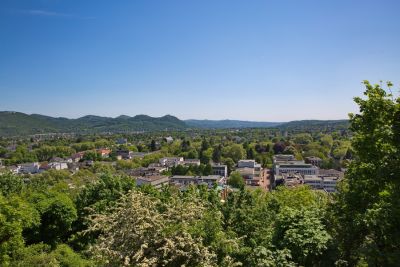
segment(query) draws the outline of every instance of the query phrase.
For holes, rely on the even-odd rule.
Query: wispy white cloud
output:
[[[81,16],[73,14],[56,12],[52,11],[45,10],[39,9],[21,9],[16,11],[19,12],[17,13],[34,16],[54,17],[66,18],[83,19],[94,19],[94,17]]]

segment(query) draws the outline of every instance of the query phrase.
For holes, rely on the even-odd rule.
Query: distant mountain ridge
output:
[[[73,132],[78,133],[122,132],[137,131],[171,130],[184,129],[187,127],[185,123],[174,116],[168,115],[161,117],[152,117],[145,115],[139,115],[132,117],[124,115],[114,118],[89,115],[75,119],[61,118],[63,117],[56,118],[38,114],[33,114],[29,115],[24,113],[18,112],[4,111],[0,113],[0,136],[7,136],[28,135],[46,133],[69,133]]]
[[[185,120],[186,124],[190,127],[199,128],[218,129],[237,128],[262,128],[275,127],[284,124],[283,122],[261,122],[253,121],[231,120],[198,120],[192,119],[190,120]]]
[[[300,120],[298,121],[291,121],[280,125],[277,127],[282,129],[289,130],[295,130],[302,131],[314,129],[322,129],[341,130],[348,129],[348,128],[350,124],[349,120]]]
[[[115,118],[92,115],[88,115],[75,119],[70,119],[62,117],[53,117],[37,114],[33,114],[29,115],[21,112],[5,111],[0,111],[0,136],[11,136],[28,135],[50,133],[78,133],[82,134],[91,133],[99,133],[108,132],[115,133],[139,131],[181,130],[190,129],[225,129],[234,128],[238,129],[243,128],[268,128],[275,127],[284,130],[304,130],[313,128],[340,129],[347,129],[349,124],[348,120],[309,120],[285,122],[263,122],[232,120],[181,120],[171,115],[166,115],[162,117],[153,117],[146,115],[137,115],[132,117],[125,115],[121,115]]]

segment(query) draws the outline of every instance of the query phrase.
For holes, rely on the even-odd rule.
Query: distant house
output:
[[[148,155],[152,154],[148,152],[132,152],[129,154],[133,157],[131,158],[143,158],[147,155]]]
[[[71,163],[73,162],[72,158],[68,158],[66,159],[58,157],[52,157],[54,158],[50,159],[50,162],[60,162]]]
[[[175,140],[170,136],[166,137],[164,139],[167,143],[171,143]]]
[[[79,152],[77,153],[72,155],[71,158],[73,162],[78,162],[83,159],[83,158],[85,154],[85,152]]]
[[[102,158],[108,158],[111,152],[111,150],[109,149],[99,149],[98,148],[97,153],[99,153]]]
[[[304,180],[302,175],[299,173],[283,173],[279,175],[275,175],[274,183],[273,184],[273,188],[277,187],[275,186],[283,185],[287,187],[295,187],[304,184]]]
[[[182,164],[184,160],[183,157],[164,157],[159,160],[159,162],[162,166],[169,167],[173,167]]]
[[[66,162],[52,162],[48,164],[51,169],[60,170],[68,169],[68,163]]]
[[[16,144],[12,144],[6,147],[6,148],[8,151],[15,152],[17,148],[17,145]]]
[[[306,157],[305,160],[306,163],[309,163],[315,166],[321,167],[320,166],[322,162],[322,159],[318,157],[310,156],[311,157]]]
[[[20,164],[18,165],[19,169],[18,173],[27,174],[34,174],[38,173],[40,168],[40,164],[38,162],[35,162],[31,163],[26,163]]]
[[[327,176],[336,177],[341,179],[343,178],[345,173],[344,171],[340,171],[333,169],[320,169],[319,171],[319,175],[323,176]]]
[[[146,176],[144,177],[138,177],[136,180],[136,182],[137,186],[150,185],[154,186],[155,188],[160,189],[161,187],[169,184],[169,177],[165,176]]]
[[[125,138],[120,138],[116,140],[116,144],[121,145],[126,145],[128,142],[129,141]]]
[[[66,164],[68,165],[68,169],[73,172],[78,171],[79,171],[80,165],[79,163],[73,162],[71,163]]]
[[[237,171],[241,174],[247,186],[260,186],[266,189],[267,189],[268,185],[268,170],[261,167],[261,164],[258,163],[254,160],[239,160],[236,171]]]
[[[210,166],[212,166],[212,174],[214,175],[218,175],[223,177],[227,177],[228,175],[227,165],[218,164],[214,164]]]
[[[254,168],[259,166],[259,167],[261,166],[254,161],[256,160],[239,160],[238,164],[238,168]]]
[[[20,172],[21,166],[11,166],[7,168],[12,172],[12,173],[17,174]]]
[[[335,177],[324,176],[318,175],[305,175],[304,178],[304,184],[308,185],[312,188],[316,190],[323,190],[329,193],[333,193],[337,192],[337,184],[340,180],[339,178]]]
[[[191,185],[199,185],[204,184],[208,186],[210,189],[215,184],[220,185],[224,184],[225,180],[224,177],[218,175],[198,176],[188,176],[176,175],[170,177],[170,183],[184,186]]]
[[[120,155],[121,159],[132,159],[133,157],[133,152],[128,150],[119,150],[115,152],[117,153],[116,154],[118,158]]]
[[[186,159],[181,163],[184,165],[189,166],[191,165],[196,166],[200,166],[201,163],[199,159]]]
[[[160,173],[156,168],[144,167],[141,167],[133,169],[127,171],[127,173],[131,176],[135,177],[142,176],[159,176],[160,174]]]
[[[295,159],[294,155],[275,155],[273,160],[274,162],[274,173],[275,175],[279,175],[282,173],[299,173],[303,175],[318,175],[319,173],[319,169],[318,167],[308,163],[303,162],[305,161],[295,160]]]

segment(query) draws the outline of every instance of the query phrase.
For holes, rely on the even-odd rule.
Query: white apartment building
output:
[[[68,165],[67,162],[52,162],[48,164],[48,165],[51,169],[60,170],[68,169]]]
[[[260,164],[256,163],[256,161],[254,160],[239,160],[238,163],[238,168],[260,168],[261,166]]]
[[[184,158],[182,157],[164,157],[159,160],[159,162],[162,166],[171,167],[176,166],[183,163],[184,162]]]
[[[295,160],[295,159],[294,155],[275,155],[274,158],[274,173],[275,175],[279,175],[283,173],[299,173],[303,175],[318,175],[319,173],[319,169],[318,167],[311,164],[308,164],[303,161]]]
[[[155,188],[159,189],[164,185],[168,185],[169,183],[169,177],[167,176],[148,176],[144,177],[138,177],[136,180],[136,182],[137,186],[150,185],[154,186]]]
[[[19,164],[18,166],[19,170],[18,173],[29,174],[31,174],[38,173],[40,168],[40,164],[37,162],[33,162],[35,163],[27,163]]]
[[[305,175],[304,178],[304,184],[309,185],[311,188],[319,190],[324,190],[329,193],[332,193],[337,192],[337,184],[339,180],[337,177],[322,176],[312,175]]]
[[[177,184],[185,186],[193,184],[194,185],[207,184],[207,186],[211,188],[214,184],[222,184],[224,183],[224,179],[223,177],[218,175],[198,176],[190,176],[174,175],[176,176],[171,176],[170,179],[171,183]]]

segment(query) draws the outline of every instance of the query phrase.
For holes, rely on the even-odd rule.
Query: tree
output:
[[[21,176],[15,175],[10,172],[5,172],[7,173],[0,173],[0,191],[4,196],[8,196],[10,194],[20,194],[24,186],[23,178]]]
[[[18,250],[24,247],[24,239],[22,233],[25,229],[39,225],[39,215],[32,205],[25,201],[19,197],[14,195],[7,198],[3,197],[0,193],[0,266],[8,266],[12,257],[13,257]]]
[[[135,187],[135,182],[131,177],[106,174],[102,174],[97,181],[87,185],[79,194],[75,200],[78,218],[77,219],[72,226],[75,233],[79,232],[72,237],[72,242],[75,248],[80,249],[85,248],[87,244],[93,241],[94,236],[83,236],[80,232],[87,229],[88,219],[91,213],[95,213],[100,214],[105,212],[110,206],[115,205],[119,198]]]
[[[273,150],[275,154],[278,154],[283,153],[284,149],[285,151],[286,145],[282,142],[278,142],[273,145]]]
[[[20,267],[27,266],[57,266],[74,267],[78,267],[93,266],[90,261],[83,259],[80,255],[76,253],[68,246],[64,244],[59,245],[52,251],[50,246],[45,244],[35,244],[24,248],[17,251],[16,254],[11,263],[11,266],[16,266]]]
[[[153,139],[151,142],[150,147],[151,151],[156,151],[157,149],[157,145],[155,140]]]
[[[283,154],[292,154],[292,155],[296,154],[297,151],[296,151],[295,147],[291,146],[288,146],[284,149]]]
[[[215,147],[214,148],[212,156],[212,160],[217,163],[221,162],[222,152],[222,145],[219,145]]]
[[[312,136],[308,133],[302,133],[294,135],[294,142],[297,144],[308,144],[312,142]]]
[[[212,157],[212,152],[213,154],[212,148],[208,148],[207,150],[202,150],[200,154],[200,160],[202,164],[209,164],[210,161]]]
[[[37,161],[37,159],[36,155],[32,152],[30,152],[26,146],[22,145],[21,145],[16,148],[16,151],[11,154],[11,160],[12,164],[19,163],[29,162],[33,162]]]
[[[303,266],[312,266],[318,256],[322,254],[328,247],[328,242],[331,238],[321,220],[321,211],[313,207],[310,209],[305,208],[297,209],[286,207],[278,214],[274,236],[274,244],[280,249],[289,249],[291,253],[293,260]]]
[[[232,187],[239,188],[243,188],[245,185],[244,179],[243,178],[239,172],[236,171],[231,173],[228,179],[228,184],[232,186]]]
[[[97,151],[93,150],[89,151],[86,151],[83,157],[83,160],[85,160],[100,161],[102,159],[101,155]]]
[[[171,199],[171,202],[164,204],[158,199],[133,190],[132,192],[122,198],[112,212],[106,215],[100,215],[93,217],[89,231],[101,232],[97,242],[91,249],[95,259],[99,264],[106,266],[216,266],[216,254],[208,247],[203,244],[203,239],[193,226],[205,217],[205,207],[200,201],[184,201],[179,198]]]
[[[351,128],[353,135],[352,141],[353,159],[349,166],[334,207],[334,215],[337,219],[336,224],[336,230],[340,251],[340,261],[350,266],[354,266],[363,263],[373,266],[400,266],[400,230],[399,226],[400,218],[400,135],[400,98],[394,99],[393,95],[388,93],[378,85],[372,85],[365,80],[365,99],[356,96],[355,101],[359,106],[360,110],[359,114],[350,114]],[[389,89],[392,84],[388,83]]]
[[[70,232],[72,224],[77,218],[77,212],[74,204],[70,198],[65,194],[52,191],[54,192],[40,193],[34,193],[30,198],[34,204],[40,215],[40,225],[29,230],[29,242],[38,242],[42,241],[53,246],[61,242],[66,240]]]
[[[233,144],[229,146],[223,148],[223,156],[226,157],[230,158],[235,162],[236,162],[244,158],[246,154],[246,152],[242,146],[238,144]]]
[[[255,157],[253,148],[249,147],[251,148],[248,148],[246,152],[247,156],[247,159],[254,159],[254,157]]]

